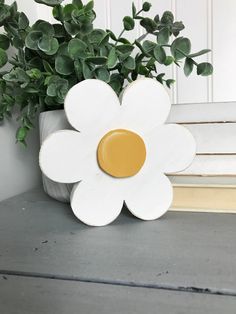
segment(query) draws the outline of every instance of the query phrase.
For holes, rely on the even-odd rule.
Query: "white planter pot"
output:
[[[73,129],[68,122],[65,115],[64,110],[55,110],[53,111],[49,111],[41,113],[39,117],[40,143],[42,143],[47,136],[56,131],[64,129]],[[44,190],[48,195],[57,200],[63,202],[69,202],[70,198],[70,194],[73,184],[64,184],[55,182],[46,177],[43,173],[42,178]]]

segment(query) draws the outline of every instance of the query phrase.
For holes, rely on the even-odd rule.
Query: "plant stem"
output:
[[[149,33],[148,32],[140,36],[137,40],[139,42],[140,42],[146,38]]]
[[[123,29],[119,35],[115,44],[116,47],[118,43],[118,41],[121,37],[125,31],[125,29]]]

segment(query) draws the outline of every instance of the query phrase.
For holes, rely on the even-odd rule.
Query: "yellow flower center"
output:
[[[142,138],[137,134],[131,131],[123,129],[117,129],[109,132],[102,138],[98,146],[97,153],[98,164],[103,171],[110,175],[114,177],[120,178],[129,177],[134,175],[139,172],[143,165],[145,161],[146,157],[146,150],[144,142]]]

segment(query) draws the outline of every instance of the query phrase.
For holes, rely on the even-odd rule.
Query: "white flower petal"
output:
[[[108,224],[115,220],[121,212],[123,205],[123,199],[121,195],[120,191],[117,185],[117,180],[101,172],[99,173],[101,174],[92,176],[90,178],[86,179],[75,185],[71,194],[71,206],[74,213],[77,218],[83,222],[88,225],[95,226],[103,226]]]
[[[104,82],[96,79],[89,79],[81,82],[72,87],[69,91],[66,97],[65,102],[65,112],[69,122],[74,128],[82,132],[93,132],[95,133],[101,129],[103,130],[109,128],[111,121],[116,118],[118,113],[120,109],[120,103],[118,97],[110,86]]]
[[[147,78],[142,78],[144,79],[139,79],[128,85],[124,92],[122,96],[122,112],[121,123],[123,128],[129,129],[137,132],[143,134],[147,131],[152,130],[156,126],[164,123],[168,116],[171,106],[169,96],[166,90],[160,83],[153,79]]]
[[[96,167],[96,146],[93,150],[93,143],[88,141],[88,139],[77,131],[69,130],[62,130],[53,133],[46,138],[41,147],[39,157],[39,161],[42,172],[49,178],[54,181],[62,183],[73,183],[79,181],[88,175],[88,171],[90,171]],[[94,154],[94,161],[92,158]]]
[[[144,137],[145,145],[146,143],[147,154],[146,163],[145,165],[147,169],[152,168],[151,170],[165,173],[169,173],[181,171],[188,167],[194,159],[196,152],[196,143],[194,138],[190,132],[184,127],[179,125],[173,124],[166,124],[158,127]]]
[[[158,218],[164,214],[169,208],[172,202],[173,194],[172,188],[171,184],[169,180],[165,175],[156,173],[150,173],[149,175],[142,173],[138,174],[138,175],[127,180],[126,185],[125,202],[130,212],[135,216],[143,220],[154,220]]]

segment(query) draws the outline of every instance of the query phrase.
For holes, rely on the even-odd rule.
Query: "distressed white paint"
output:
[[[55,132],[48,136],[42,144],[39,159],[41,170],[51,180],[62,183],[71,183],[80,182],[75,186],[71,195],[71,206],[76,216],[86,224],[96,226],[106,225],[115,219],[122,209],[123,201],[126,201],[128,207],[135,216],[144,220],[150,220],[157,219],[167,211],[172,201],[172,188],[170,182],[163,173],[182,170],[189,166],[195,155],[196,145],[191,133],[184,127],[176,125],[164,125],[171,108],[169,98],[163,86],[155,80],[147,78],[137,80],[128,86],[123,93],[121,104],[118,98],[110,86],[100,80],[86,80],[77,84],[69,91],[65,101],[65,113],[69,122],[76,130],[63,130]],[[97,160],[97,148],[102,136],[111,130],[124,128],[138,133],[144,140],[147,154],[145,163],[137,175],[126,178],[113,178],[104,173],[99,167]]]

